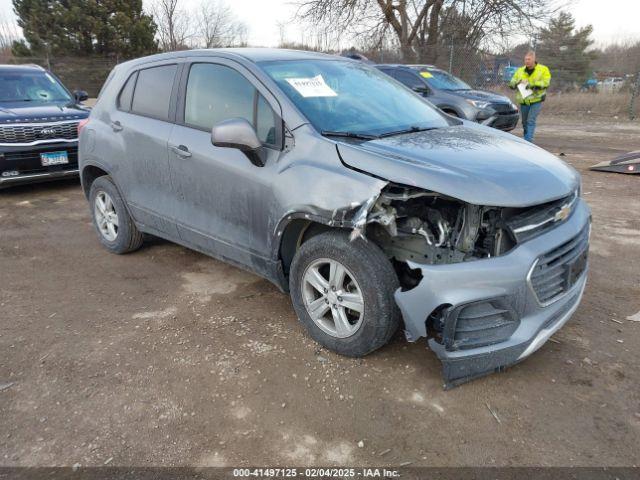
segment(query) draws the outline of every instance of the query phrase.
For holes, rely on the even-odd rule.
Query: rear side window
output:
[[[122,89],[119,95],[118,100],[118,108],[123,111],[128,112],[131,110],[131,106],[137,73],[133,73],[129,78]]]
[[[259,138],[264,144],[276,145],[276,118],[274,112],[264,98],[257,90],[245,77],[235,70],[227,66],[203,63],[193,65],[190,70],[187,84],[185,104],[185,124],[204,130],[210,130],[216,124],[224,120],[232,118],[243,118],[249,121],[256,129]]]
[[[168,120],[170,100],[175,76],[177,69],[177,65],[167,65],[163,66],[150,68],[139,71],[132,102],[131,111],[134,113],[162,120]]]

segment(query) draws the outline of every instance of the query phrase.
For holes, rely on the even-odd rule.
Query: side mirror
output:
[[[430,94],[429,88],[418,86],[417,87],[413,87],[413,91],[423,96],[429,96]]]
[[[87,92],[82,90],[74,90],[73,94],[75,101],[79,103],[88,100],[89,97]]]
[[[260,157],[259,150],[262,145],[253,126],[245,118],[232,118],[221,122],[217,124],[212,128],[211,137],[212,144],[217,147],[232,148],[240,150],[249,158],[251,162],[259,166],[264,166],[264,162]]]

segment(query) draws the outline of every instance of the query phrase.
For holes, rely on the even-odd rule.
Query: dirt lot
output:
[[[584,173],[584,194],[594,211],[590,280],[583,303],[570,323],[535,355],[507,372],[481,379],[450,391],[443,391],[438,362],[423,342],[408,345],[399,334],[389,346],[362,360],[346,359],[321,349],[305,335],[294,314],[289,299],[264,280],[173,244],[157,241],[128,256],[112,256],[100,247],[92,228],[87,205],[76,181],[0,191],[0,465],[275,465],[397,465],[403,462],[436,466],[463,465],[632,465],[640,463],[640,250],[640,177],[588,172],[586,166],[639,147],[640,125],[587,124],[543,116],[538,138],[539,144],[564,158]]]

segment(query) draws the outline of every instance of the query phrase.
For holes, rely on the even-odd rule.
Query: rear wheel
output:
[[[349,356],[363,356],[385,345],[399,326],[400,313],[393,296],[399,285],[397,277],[388,259],[375,244],[359,239],[351,242],[344,231],[331,231],[313,237],[302,245],[293,260],[290,275],[290,288],[293,304],[300,320],[314,340],[337,353]]]
[[[107,249],[114,253],[121,254],[136,250],[142,245],[143,237],[133,222],[115,185],[109,176],[103,176],[98,178],[92,183],[90,191],[90,200],[94,226],[101,242]]]

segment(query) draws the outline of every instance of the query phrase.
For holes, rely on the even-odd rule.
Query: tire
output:
[[[89,196],[93,223],[99,238],[103,246],[112,253],[123,254],[137,250],[143,243],[142,233],[138,230],[125,205],[125,204],[110,176],[101,176],[92,183]],[[109,212],[107,216],[104,211]]]
[[[394,293],[399,287],[398,279],[392,265],[377,245],[359,238],[351,243],[346,232],[335,230],[317,235],[303,243],[293,259],[289,279],[292,302],[299,319],[314,340],[329,349],[345,356],[360,357],[372,352],[386,344],[400,325],[400,312],[395,302]],[[333,294],[327,291],[323,296],[321,291],[332,287],[330,271],[334,264],[338,264],[345,268],[345,280]],[[309,311],[319,312],[328,307],[328,311],[315,322]],[[349,324],[346,328],[342,321],[336,322],[336,313],[341,319],[347,318]],[[362,305],[350,301],[359,295],[362,300]],[[345,305],[359,306],[361,312],[349,309]],[[310,273],[320,273],[325,283]],[[339,282],[333,282],[335,288]],[[346,313],[340,317],[340,312]]]

